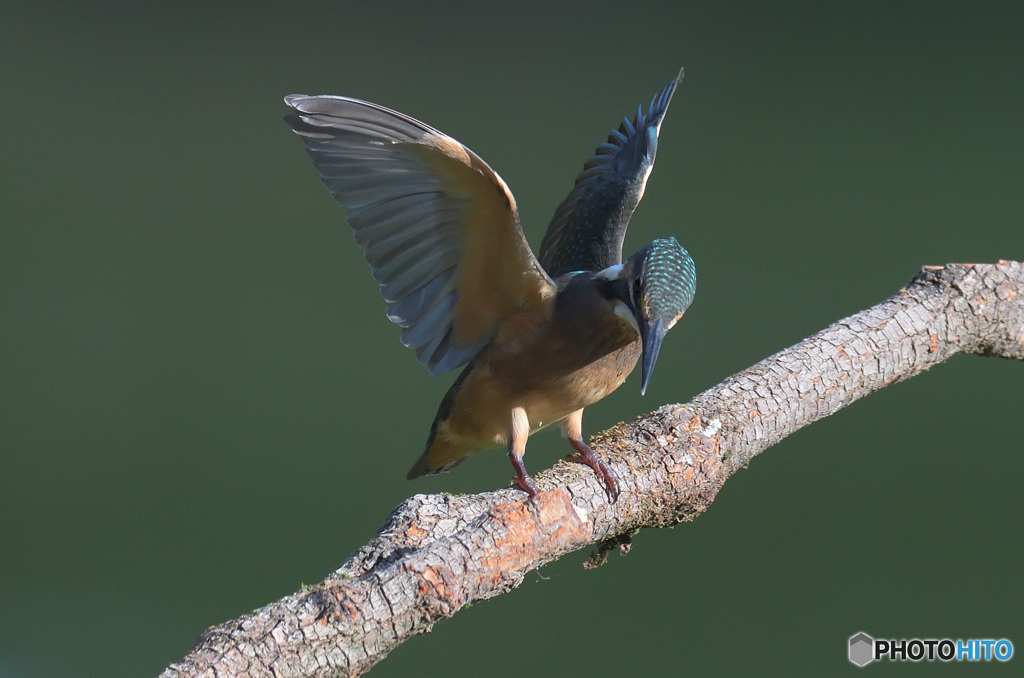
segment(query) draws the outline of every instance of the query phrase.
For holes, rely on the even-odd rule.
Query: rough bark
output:
[[[590,564],[597,566],[611,547],[628,548],[629,535],[639,528],[665,526],[692,519],[705,510],[727,478],[756,455],[802,427],[892,383],[909,378],[961,352],[1024,360],[1024,263],[1002,261],[996,264],[957,264],[923,269],[904,289],[882,303],[843,320],[733,376],[684,405],[667,405],[631,424],[622,424],[599,435],[592,446],[610,463],[623,488],[617,502],[609,502],[594,474],[580,465],[561,463],[536,477],[541,492],[532,502],[518,489],[505,489],[473,496],[415,495],[398,506],[373,540],[358,550],[324,581],[242,617],[208,630],[185,657],[163,671],[162,678],[245,676],[354,676],[365,672],[405,639],[426,631],[467,604],[500,595],[518,587],[527,573],[569,552],[599,544]]]

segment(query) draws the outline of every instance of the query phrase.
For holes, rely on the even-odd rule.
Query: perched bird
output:
[[[519,486],[533,497],[539,490],[522,462],[529,434],[558,423],[576,452],[568,458],[592,467],[614,499],[619,490],[617,478],[582,438],[582,410],[618,389],[642,356],[641,394],[646,390],[663,338],[693,301],[696,279],[694,261],[673,237],[655,240],[622,262],[622,246],[629,219],[641,198],[654,163],[660,126],[683,71],[654,95],[647,113],[639,107],[635,119],[625,118],[585,164],[571,192],[556,210],[536,258],[521,229],[515,199],[504,181],[475,153],[451,137],[408,116],[369,102],[338,96],[289,95],[284,101],[293,111],[284,120],[302,139],[325,186],[340,204],[348,208],[347,219],[381,289],[389,319],[402,327],[401,340],[434,375],[466,365],[440,404],[423,453],[407,477],[449,471],[469,455],[490,446],[506,446]]]

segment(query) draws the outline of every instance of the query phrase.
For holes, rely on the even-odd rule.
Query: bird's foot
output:
[[[532,477],[527,471],[520,455],[518,455],[510,451],[508,456],[516,472],[516,476],[512,481],[529,495],[531,499],[537,496],[539,490]]]
[[[513,480],[513,482],[529,495],[531,499],[536,497],[539,491],[531,476],[528,473],[523,476],[516,476]]]
[[[619,496],[620,489],[616,477],[604,461],[594,453],[593,449],[581,439],[570,439],[570,444],[577,453],[567,456],[567,460],[586,465],[591,468],[598,477],[603,480],[606,490],[613,501]]]

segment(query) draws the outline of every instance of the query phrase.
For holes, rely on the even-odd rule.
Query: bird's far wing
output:
[[[341,205],[349,208],[347,219],[385,299],[388,317],[402,327],[402,343],[416,351],[417,358],[435,375],[467,363],[487,342],[505,318],[533,304],[544,303],[555,295],[552,283],[535,258],[521,230],[514,198],[503,180],[474,153],[454,139],[410,117],[374,104],[344,97],[291,95],[284,100],[294,110],[284,120],[302,138],[325,186]]]
[[[655,159],[659,130],[672,96],[683,76],[682,68],[674,80],[655,94],[646,115],[639,107],[635,120],[624,119],[618,129],[612,131],[606,142],[600,144],[577,178],[573,189],[557,209],[542,242],[539,259],[549,275],[554,278],[573,271],[596,271],[621,262],[623,240],[631,216],[641,199]]]

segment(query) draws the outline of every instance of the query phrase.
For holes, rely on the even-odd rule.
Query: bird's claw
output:
[[[536,497],[539,492],[538,488],[529,474],[525,474],[521,476],[517,475],[512,481],[530,496],[531,499]]]
[[[585,465],[591,468],[598,477],[602,480],[606,490],[613,501],[618,498],[620,491],[619,484],[614,474],[605,462],[585,443],[581,440],[570,440],[576,453],[567,456],[567,460]]]
[[[522,453],[510,448],[508,455],[511,462],[516,472],[516,476],[512,481],[529,495],[531,499],[536,497],[539,491],[533,479],[526,469],[522,459]]]

